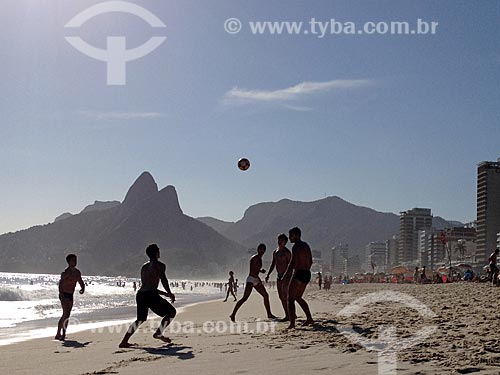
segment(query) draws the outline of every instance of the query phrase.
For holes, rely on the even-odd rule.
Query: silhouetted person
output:
[[[289,321],[288,306],[288,286],[291,278],[284,278],[287,269],[291,259],[292,253],[286,246],[288,239],[285,234],[280,234],[278,237],[278,247],[273,253],[273,258],[271,266],[265,280],[267,284],[270,275],[276,266],[277,274],[277,284],[278,294],[282,304],[285,313],[285,317],[281,321]]]
[[[288,311],[290,319],[290,324],[288,329],[294,328],[296,317],[295,301],[300,305],[306,315],[306,320],[302,325],[313,325],[313,320],[307,303],[302,297],[306,287],[311,280],[311,274],[310,270],[312,265],[312,254],[309,245],[301,240],[301,232],[298,227],[294,227],[289,232],[289,239],[294,245],[292,248],[292,258],[287,271],[284,277],[291,277],[288,296]]]
[[[492,285],[498,285],[498,279],[499,269],[497,265],[498,255],[500,253],[500,249],[497,248],[489,257],[488,261],[489,259],[490,272],[492,276]]]
[[[262,295],[268,318],[277,318],[272,314],[270,306],[269,296],[262,282],[259,277],[259,273],[265,273],[265,271],[262,267],[262,257],[266,250],[266,246],[263,244],[259,244],[257,248],[258,253],[253,256],[250,260],[250,271],[246,281],[244,293],[243,297],[237,302],[231,315],[230,316],[231,321],[235,322],[236,313],[244,302],[245,303],[248,299],[254,287],[258,293]]]
[[[165,264],[159,261],[160,251],[156,244],[152,244],[147,247],[146,252],[150,260],[141,267],[141,287],[136,295],[137,307],[137,319],[129,328],[122,341],[119,345],[120,348],[127,348],[133,345],[128,342],[130,338],[135,332],[141,324],[147,320],[149,308],[159,316],[163,317],[159,327],[153,335],[153,338],[169,343],[171,340],[163,335],[164,331],[176,314],[176,309],[166,300],[159,295],[170,297],[172,303],[175,302],[175,295],[171,292],[166,275],[166,268]],[[160,280],[166,292],[158,290]]]
[[[61,340],[65,340],[67,327],[69,322],[69,319],[73,305],[73,297],[76,284],[79,282],[81,289],[78,293],[83,294],[85,290],[85,285],[82,279],[80,271],[76,268],[77,262],[77,256],[74,254],[68,254],[66,259],[68,266],[62,274],[59,283],[59,298],[63,310],[63,314],[58,323],[57,333],[54,339]]]
[[[426,283],[427,282],[426,267],[427,266],[423,266],[421,275],[421,279],[420,280],[422,284]]]
[[[230,271],[229,273],[229,277],[227,285],[227,293],[224,302],[226,302],[230,293],[233,297],[235,302],[237,299],[234,291],[235,287],[234,275],[233,271]]]
[[[321,272],[318,272],[318,280],[319,290],[321,290],[322,289],[323,281]]]

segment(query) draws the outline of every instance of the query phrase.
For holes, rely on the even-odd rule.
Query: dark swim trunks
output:
[[[296,270],[293,278],[305,284],[307,284],[310,282],[311,278],[311,272],[308,270]]]
[[[73,302],[73,293],[69,293],[63,292],[59,294],[59,298],[61,302]]]
[[[139,291],[136,296],[137,306],[137,320],[142,321],[146,321],[148,316],[148,310],[150,309],[159,316],[163,317],[167,316],[174,317],[176,314],[176,310],[168,301],[164,299],[159,295],[158,291],[153,290],[151,291]]]

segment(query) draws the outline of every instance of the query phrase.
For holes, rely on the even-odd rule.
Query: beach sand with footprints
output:
[[[214,301],[187,307],[178,314],[171,335],[173,344],[165,345],[153,339],[147,323],[132,339],[139,345],[132,349],[117,349],[126,326],[107,328],[100,332],[85,331],[73,334],[70,325],[67,342],[63,343],[46,338],[0,347],[0,374],[39,374],[56,375],[165,373],[180,374],[315,374],[378,374],[378,353],[366,349],[338,331],[347,329],[364,340],[377,340],[380,330],[392,326],[401,343],[412,338],[427,327],[436,327],[431,335],[410,348],[397,348],[397,374],[500,374],[500,317],[498,297],[500,290],[485,284],[458,283],[434,285],[395,285],[373,284],[333,285],[330,291],[317,291],[313,285],[306,294],[316,321],[315,326],[286,331],[287,323],[273,322],[265,318],[265,310],[260,296],[254,293],[237,315],[237,325],[231,325],[228,318],[233,306],[233,302]],[[274,313],[280,317],[282,313],[276,293],[271,291],[271,301]],[[376,296],[364,309],[352,310],[347,315],[340,312],[366,302],[366,296]],[[399,296],[418,303],[422,310],[393,300]],[[424,310],[433,314],[421,316]]]

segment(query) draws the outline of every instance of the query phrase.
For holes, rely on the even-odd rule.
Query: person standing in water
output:
[[[275,319],[276,317],[272,314],[270,306],[269,296],[262,282],[259,277],[259,273],[263,273],[267,272],[262,268],[262,257],[266,250],[265,244],[259,244],[257,248],[257,253],[250,260],[250,270],[249,275],[246,281],[244,293],[243,297],[236,304],[230,317],[231,321],[235,322],[236,313],[239,309],[248,299],[251,293],[254,287],[258,293],[262,295],[268,318]]]
[[[69,320],[73,305],[73,297],[75,289],[77,283],[79,283],[81,288],[79,292],[82,295],[85,291],[85,285],[82,279],[81,272],[76,268],[77,262],[77,256],[74,254],[68,254],[66,259],[68,266],[62,274],[59,283],[59,298],[63,310],[63,314],[58,323],[57,333],[55,337],[56,340],[65,340],[67,327],[68,327]]]
[[[291,278],[284,278],[287,269],[291,259],[292,255],[291,251],[286,247],[288,241],[288,237],[284,234],[280,234],[278,237],[278,248],[274,251],[272,263],[268,273],[265,279],[266,283],[269,281],[269,277],[272,272],[276,267],[277,275],[277,284],[278,294],[282,304],[285,313],[285,317],[280,321],[284,322],[289,320],[288,307],[288,286]]]
[[[166,268],[165,264],[159,261],[160,255],[159,247],[155,244],[150,244],[145,251],[149,258],[149,262],[145,263],[141,269],[141,286],[136,295],[137,307],[137,317],[136,322],[132,323],[119,346],[121,348],[126,348],[136,345],[129,343],[129,340],[139,327],[143,323],[147,320],[149,309],[163,318],[153,337],[166,343],[170,343],[172,341],[163,335],[164,331],[176,315],[176,309],[166,300],[159,295],[163,295],[170,298],[173,304],[175,301],[175,295],[171,292],[166,275]],[[166,292],[158,290],[160,280]]]

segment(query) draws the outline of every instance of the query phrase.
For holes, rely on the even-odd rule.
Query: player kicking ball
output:
[[[147,247],[146,252],[150,260],[142,266],[141,273],[141,287],[136,295],[137,307],[137,319],[129,328],[122,341],[119,345],[120,348],[128,348],[136,345],[130,344],[129,340],[139,327],[143,323],[147,320],[149,309],[163,318],[153,337],[154,338],[169,344],[171,340],[163,335],[164,332],[176,314],[176,310],[167,300],[163,299],[160,295],[168,296],[173,304],[175,301],[175,296],[170,290],[168,281],[166,275],[166,268],[165,264],[159,261],[160,253],[158,246],[156,244],[152,244]],[[158,290],[160,280],[166,292]]]
[[[230,316],[231,321],[235,322],[236,313],[239,309],[248,299],[251,293],[253,288],[260,294],[262,295],[268,318],[273,319],[277,318],[272,314],[270,306],[269,296],[262,282],[259,277],[259,273],[263,273],[267,272],[262,268],[262,257],[265,253],[267,247],[263,244],[259,244],[257,249],[257,253],[250,260],[250,270],[249,275],[246,281],[244,293],[243,297],[237,302],[231,315]]]

